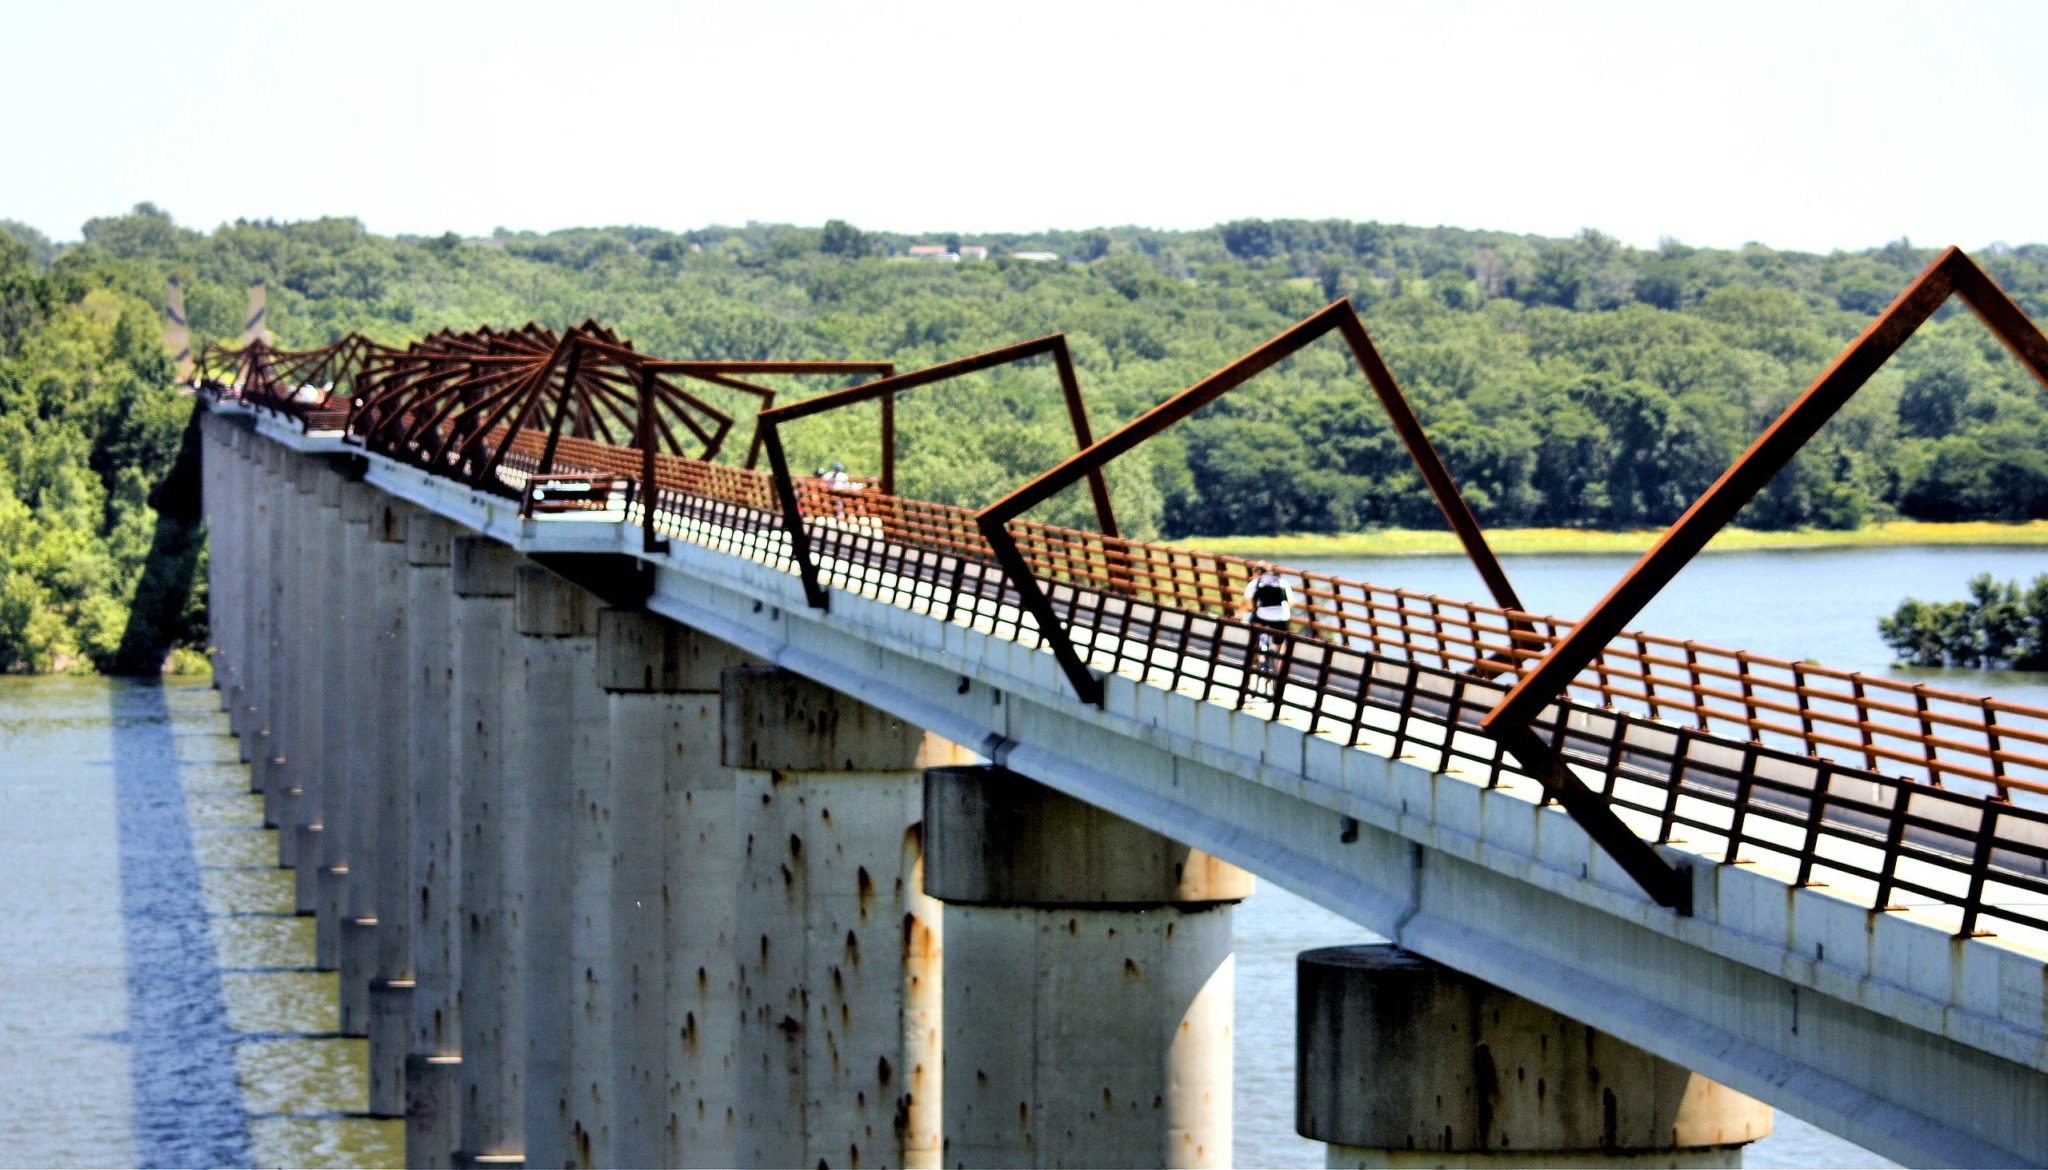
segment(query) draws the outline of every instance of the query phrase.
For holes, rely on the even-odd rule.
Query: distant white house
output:
[[[1020,251],[1009,253],[1010,257],[1019,261],[1034,262],[1049,262],[1056,261],[1060,258],[1057,253],[1046,251]]]
[[[955,250],[942,245],[920,244],[908,246],[908,255],[910,259],[950,262],[958,262],[963,260],[984,261],[988,259],[989,250],[986,246],[964,245]]]

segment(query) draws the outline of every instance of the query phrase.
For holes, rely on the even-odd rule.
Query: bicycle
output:
[[[1283,664],[1280,644],[1276,634],[1277,627],[1268,626],[1260,622],[1255,622],[1255,633],[1249,665],[1249,672],[1254,680],[1251,689],[1254,694],[1264,693],[1271,694],[1276,688]]]

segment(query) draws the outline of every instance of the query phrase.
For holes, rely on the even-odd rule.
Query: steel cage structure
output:
[[[744,467],[754,469],[763,445],[765,428],[761,417],[775,405],[777,389],[739,378],[735,374],[762,376],[787,375],[877,375],[886,378],[894,373],[894,363],[882,361],[650,360],[641,365],[642,395],[651,395],[660,376],[670,374],[693,379],[757,397],[760,401]],[[641,473],[644,483],[655,484],[658,478],[656,450],[648,435],[635,438],[642,455]],[[643,551],[665,551],[668,542],[657,533],[655,508],[643,508]],[[894,418],[893,395],[884,398],[883,443],[888,456],[884,470],[893,473]],[[715,443],[701,457],[705,462],[715,459],[720,449]],[[882,491],[893,495],[893,474],[886,476]],[[643,407],[642,419],[652,417]]]
[[[814,608],[829,609],[828,595],[820,581],[816,560],[803,520],[802,508],[780,436],[781,424],[878,399],[884,406],[884,433],[882,495],[894,496],[894,433],[893,406],[897,393],[1044,356],[1052,357],[1078,450],[1085,451],[1094,443],[1086,407],[1064,334],[1053,334],[892,376],[839,391],[764,410],[759,418],[760,434],[768,453],[778,501],[790,536],[792,555],[803,581],[808,603]],[[1114,541],[1119,534],[1107,485],[1098,468],[1086,474],[1101,535]]]
[[[1099,484],[1103,467],[1329,333],[1338,331],[1382,404],[1408,452],[1475,567],[1502,608],[1519,612],[1523,607],[1478,522],[1349,301],[1339,300],[1066,460],[977,513],[977,525],[1045,636],[1078,697],[1096,706],[1103,702],[1102,684],[1081,661],[1070,636],[1008,529],[1008,524],[1083,478]]]
[[[1546,741],[1534,728],[1540,716],[1679,572],[1764,488],[1875,373],[1952,296],[1959,297],[2044,387],[2048,387],[2048,339],[1990,277],[1959,248],[1950,247],[1925,269],[1750,446],[1657,541],[1595,606],[1484,716],[1479,725],[1540,778],[1577,818],[1582,807],[1603,830],[1594,836],[1662,905],[1689,905],[1690,885],[1683,874],[1641,843],[1578,778],[1564,758],[1562,724],[1555,741]]]

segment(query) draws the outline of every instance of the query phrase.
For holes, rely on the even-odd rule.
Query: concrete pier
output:
[[[251,770],[251,791],[262,796],[265,827],[275,827],[275,801],[270,791],[270,775],[274,769],[270,722],[274,706],[272,687],[273,618],[275,594],[272,578],[275,550],[273,515],[278,504],[275,466],[286,452],[274,444],[258,443],[252,452],[252,514],[250,518],[251,592],[248,616],[248,721],[243,737]]]
[[[1305,952],[1298,959],[1297,1127],[1305,1137],[1328,1142],[1331,1167],[1610,1166],[1740,1167],[1742,1146],[1771,1132],[1769,1106],[1503,990],[1387,944],[1327,948]]]
[[[299,759],[294,768],[294,898],[296,911],[303,916],[318,913],[319,874],[323,861],[325,750],[323,738],[323,706],[334,696],[325,660],[330,638],[326,631],[301,627],[295,638],[295,734]],[[298,486],[292,566],[297,603],[303,613],[331,614],[327,580],[322,575],[327,540],[318,536],[335,530],[323,527],[323,492],[339,485],[337,475],[320,460],[306,456],[302,461]]]
[[[1231,1165],[1233,985],[1232,906],[1252,892],[1252,877],[1242,870],[1000,767],[949,767],[925,772],[926,892],[945,903],[944,1163],[949,1166],[1221,1167]]]
[[[593,643],[592,675],[574,680],[581,693],[574,701],[580,708],[595,697],[600,719],[579,718],[573,725],[575,770],[570,774],[572,827],[569,837],[570,980],[569,995],[568,1095],[565,1103],[569,1150],[567,1165],[584,1170],[617,1165],[611,1146],[617,1109],[613,1087],[614,1023],[614,938],[627,924],[615,921],[614,882],[618,863],[616,837],[621,811],[614,803],[611,760],[612,740],[609,699],[588,689],[599,680],[595,661],[602,640]],[[599,610],[596,615],[598,630],[612,611]],[[633,809],[633,815],[652,815],[652,810]]]
[[[375,671],[375,613],[367,614],[343,637],[342,696],[341,800],[342,832],[325,834],[331,852],[322,890],[331,884],[338,910],[330,917],[324,892],[320,921],[337,923],[338,968],[340,973],[340,1030],[345,1036],[367,1037],[370,1030],[369,984],[375,973],[374,934],[376,924],[374,857],[378,839],[374,785],[380,731],[374,719],[374,693],[379,684]],[[376,605],[376,580],[372,518],[382,493],[362,482],[349,482],[342,493],[342,592],[351,615]]]
[[[409,775],[412,795],[409,859],[411,944],[414,958],[410,1049],[403,1068],[407,1161],[413,1167],[449,1167],[459,1144],[460,1004],[455,992],[459,976],[456,869],[458,792],[453,784],[451,722],[453,651],[450,546],[456,529],[447,521],[428,512],[413,512],[407,523],[407,667]]]
[[[450,549],[452,656],[454,667],[451,726],[453,784],[458,793],[460,842],[456,851],[460,905],[459,1018],[459,1147],[453,1161],[458,1165],[518,1165],[523,1152],[524,1102],[519,1066],[524,1057],[524,1008],[511,963],[514,926],[506,907],[505,791],[508,702],[517,673],[513,671],[515,569],[520,559],[508,546],[482,536],[455,536]]]
[[[742,849],[737,967],[740,1006],[735,1085],[739,1126],[737,1163],[744,1166],[936,1166],[940,1155],[941,924],[938,905],[922,893],[922,774],[925,764],[955,762],[958,750],[897,719],[778,667],[740,667],[723,672],[723,758],[735,774],[735,806]]]
[[[302,869],[311,871],[317,909],[315,963],[319,970],[339,969],[339,927],[346,874],[348,803],[348,739],[353,697],[349,689],[349,631],[339,620],[316,623],[306,633],[316,642],[321,691],[317,715],[322,753],[319,763],[319,814],[322,827],[317,858],[301,859]],[[315,555],[316,596],[322,614],[338,614],[346,610],[346,531],[343,519],[343,497],[347,482],[337,469],[319,478],[317,520],[322,539],[310,542]]]
[[[524,1001],[523,1097],[525,1105],[524,1156],[531,1167],[568,1166],[576,1155],[569,1116],[574,1012],[581,976],[575,949],[570,846],[578,831],[577,795],[606,770],[608,708],[595,680],[596,598],[538,565],[521,565],[515,570],[516,691],[508,726],[514,733],[507,751],[506,832],[507,888],[516,943],[507,966]]]
[[[620,1167],[733,1166],[736,1117],[731,1089],[736,1013],[733,942],[739,852],[734,843],[733,782],[720,753],[721,672],[751,660],[735,649],[680,625],[647,615],[610,610],[599,613],[597,680],[609,694],[612,852],[610,1162]],[[607,1114],[595,1110],[583,1124]]]
[[[307,667],[307,641],[288,616],[302,612],[308,598],[305,564],[313,477],[320,469],[311,457],[287,452],[278,483],[278,554],[272,567],[281,619],[277,656],[279,665],[276,751],[281,761],[282,774],[276,781],[278,863],[283,867],[299,868],[300,844],[308,829],[307,807],[317,796],[316,785],[301,774],[317,768],[317,752],[310,741],[308,714],[316,698],[317,679]],[[311,913],[316,907],[310,881],[306,901],[300,904],[295,874],[294,899],[297,913]]]
[[[412,887],[409,860],[413,800],[410,780],[409,575],[407,547],[411,505],[381,494],[370,517],[375,612],[365,625],[373,641],[371,686],[362,696],[374,720],[372,790],[375,845],[370,857],[375,924],[371,999],[369,1112],[374,1116],[396,1117],[404,1115],[404,1067],[413,1032],[411,996],[415,986],[411,933]]]
[[[241,501],[232,478],[238,460],[233,440],[239,428],[210,411],[200,421],[207,446],[201,461],[202,514],[206,517],[208,538],[209,592],[208,654],[222,711],[228,713],[230,733],[234,731],[235,656],[232,633],[232,616],[241,612],[234,604],[234,591],[243,570],[236,526],[237,506]]]

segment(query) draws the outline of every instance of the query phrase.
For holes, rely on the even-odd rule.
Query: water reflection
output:
[[[135,1156],[140,1167],[248,1165],[251,1155],[249,1132],[235,1072],[234,1042],[220,973],[214,961],[206,893],[202,886],[163,686],[160,681],[110,680],[107,687],[115,799],[118,811],[121,896],[127,962]]]
[[[362,1116],[367,1103],[365,1043],[336,1037],[335,975],[313,971],[312,921],[292,914],[289,871],[275,867],[276,833],[267,830],[213,692],[201,682],[0,677],[0,957],[0,1096],[0,1166],[393,1165],[403,1161],[402,1123]]]

